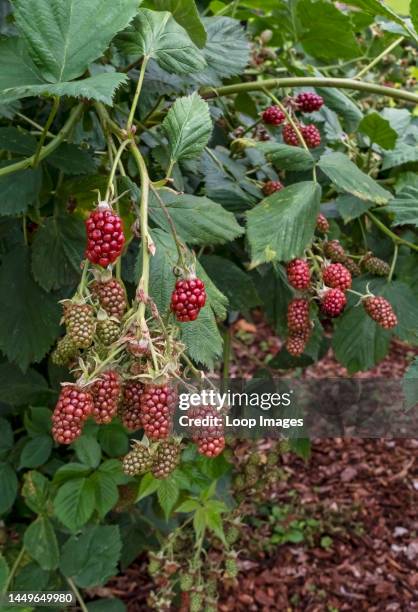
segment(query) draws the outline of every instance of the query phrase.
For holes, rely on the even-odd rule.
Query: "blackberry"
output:
[[[95,329],[94,311],[91,305],[85,304],[77,304],[73,302],[67,302],[64,306],[64,320],[66,327],[68,337],[76,348],[85,349],[89,347],[93,341]]]
[[[180,455],[180,446],[175,441],[169,440],[164,440],[160,442],[155,455],[152,466],[152,472],[155,478],[163,479],[169,476],[175,469],[179,463]]]
[[[124,473],[130,476],[134,476],[148,472],[152,469],[153,461],[149,448],[136,441],[132,450],[123,458],[122,465]]]

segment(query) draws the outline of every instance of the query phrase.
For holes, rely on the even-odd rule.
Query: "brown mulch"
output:
[[[262,550],[250,551],[251,546],[242,546],[239,558],[240,573],[236,582],[225,586],[219,605],[219,612],[261,611],[310,612],[367,611],[418,611],[418,440],[327,439],[313,442],[311,458],[307,464],[290,452],[283,457],[286,479],[279,483],[273,495],[275,504],[284,504],[296,493],[300,504],[320,516],[342,515],[347,527],[332,536],[332,546],[326,549],[318,545],[283,544],[266,553]],[[245,322],[238,322],[234,329],[233,349],[235,358],[230,374],[237,376],[249,376],[280,349],[280,342],[262,321],[253,327]],[[130,612],[140,612],[150,610],[146,603],[147,595],[152,588],[152,583],[146,572],[146,559],[140,558],[124,573],[107,584],[106,591],[124,600]],[[371,371],[355,375],[361,377],[401,377],[416,351],[395,340],[388,356]],[[304,377],[317,378],[348,376],[346,369],[337,364],[330,350],[323,359],[305,370]],[[248,538],[257,538],[257,530],[250,528]]]

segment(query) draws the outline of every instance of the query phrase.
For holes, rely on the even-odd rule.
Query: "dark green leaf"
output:
[[[194,43],[200,48],[204,47],[207,37],[206,32],[201,20],[194,0],[155,0],[156,8],[163,11],[168,11],[172,13],[175,19],[187,32]]]
[[[158,488],[157,493],[158,500],[160,505],[163,510],[166,520],[169,518],[171,512],[179,497],[179,489],[177,484],[172,477],[168,477],[168,478],[161,480],[160,484]]]
[[[24,483],[22,489],[22,494],[28,507],[36,513],[41,514],[48,513],[49,509],[48,504],[47,506],[50,493],[50,483],[46,477],[39,472],[32,470],[33,471],[26,472],[23,477]]]
[[[73,444],[78,460],[82,463],[91,468],[95,468],[99,465],[101,458],[101,449],[100,445],[94,437],[90,435],[82,434]]]
[[[65,576],[73,578],[76,584],[82,588],[95,587],[106,583],[109,578],[116,574],[122,545],[118,526],[90,526],[79,535],[70,537],[62,548],[60,568]]]
[[[305,460],[308,460],[311,454],[311,444],[309,438],[289,438],[289,442],[291,450]]]
[[[97,170],[97,163],[93,156],[87,151],[73,144],[67,143],[63,143],[50,155],[47,158],[48,163],[62,171],[65,174],[73,175],[92,174]]]
[[[418,187],[406,187],[400,191],[397,195],[384,210],[393,214],[394,218],[392,222],[392,226],[407,225],[413,225],[418,228]]]
[[[90,477],[95,489],[95,508],[102,520],[108,512],[115,506],[118,500],[118,489],[115,480],[111,474],[98,470]]]
[[[94,483],[90,480],[86,478],[77,478],[64,483],[59,489],[54,501],[54,507],[57,518],[71,531],[76,531],[82,527],[89,519],[94,511],[95,503],[95,490]]]
[[[9,463],[1,462],[0,465],[0,489],[1,493],[0,498],[0,515],[10,510],[16,498],[18,487],[18,480],[15,471]]]
[[[405,164],[418,161],[418,147],[415,145],[411,145],[404,142],[400,142],[393,151],[388,152],[384,154],[383,162],[382,166],[382,170],[386,170]]]
[[[288,261],[295,257],[301,256],[305,248],[311,241],[314,233],[320,201],[320,187],[314,182],[301,182],[290,186],[264,199],[258,206],[247,213],[247,233],[251,249],[252,265],[254,267],[264,262],[277,261]]]
[[[125,429],[123,426],[117,423],[112,423],[101,426],[98,433],[98,439],[102,448],[103,452],[112,457],[119,457],[125,455],[129,450],[129,439]]]
[[[13,447],[14,439],[13,431],[11,426],[9,422],[4,418],[0,417],[0,455],[7,453]]]
[[[3,592],[6,585],[9,574],[9,568],[5,558],[4,557],[2,553],[0,553],[0,591]]]
[[[34,560],[38,562],[42,569],[47,570],[52,570],[57,568],[59,563],[59,552],[57,538],[53,527],[49,519],[40,515],[26,530],[24,536],[24,545],[27,552]]]
[[[42,181],[42,172],[40,166],[39,168],[22,170],[5,176],[0,176],[0,215],[4,216],[9,215],[16,215],[24,212],[37,201],[41,187]],[[2,162],[1,167],[7,166],[10,162]]]
[[[363,118],[358,126],[358,130],[368,136],[371,142],[376,144],[385,149],[394,149],[397,139],[397,133],[391,126],[388,120],[383,118],[378,112],[372,112]]]
[[[35,402],[41,398],[49,397],[50,393],[47,383],[41,374],[33,369],[29,369],[23,374],[18,367],[8,363],[0,364],[0,400],[7,404],[21,406],[31,402]]]
[[[260,142],[255,146],[265,153],[266,157],[270,159],[279,169],[297,171],[310,170],[314,164],[314,160],[311,153],[302,148],[300,148],[284,144],[268,142]]]
[[[19,468],[29,467],[30,468],[35,468],[44,464],[48,459],[51,453],[53,444],[52,439],[49,435],[38,435],[27,442],[23,448],[20,458]]]
[[[337,210],[343,219],[345,224],[355,219],[362,215],[373,206],[372,202],[366,202],[352,195],[347,194],[338,197],[335,202]]]
[[[27,132],[22,131],[22,130],[12,126],[0,128],[0,149],[21,155],[28,156],[33,154],[36,148],[37,142],[36,138]]]
[[[213,313],[207,304],[201,311],[197,320],[188,323],[181,326],[181,340],[185,343],[189,356],[196,362],[204,365],[209,368],[213,368],[215,363],[216,358],[222,354],[222,340]]]

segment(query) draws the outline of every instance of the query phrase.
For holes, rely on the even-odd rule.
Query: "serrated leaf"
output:
[[[98,433],[98,439],[104,453],[111,457],[120,457],[127,454],[129,450],[129,439],[126,430],[121,424],[115,422],[100,426]]]
[[[418,188],[414,187],[404,187],[384,210],[393,214],[394,218],[392,222],[392,226],[407,225],[412,225],[418,228]]]
[[[81,275],[80,267],[85,247],[85,229],[83,221],[77,217],[66,214],[57,216],[49,217],[37,231],[34,238],[32,248],[32,269],[35,280],[47,291],[74,284]]]
[[[45,591],[50,579],[50,572],[44,570],[35,562],[29,562],[22,567],[17,573],[13,582],[13,588],[17,591],[36,591],[40,592]]]
[[[1,462],[0,465],[0,489],[1,493],[0,498],[0,515],[10,510],[16,498],[18,487],[18,482],[16,474],[13,468],[9,463]]]
[[[22,492],[26,505],[34,512],[38,514],[42,514],[47,513],[49,509],[47,505],[48,503],[50,491],[50,483],[44,475],[36,471],[32,470],[25,473],[23,477],[24,485],[23,483]]]
[[[400,142],[393,151],[388,152],[384,154],[382,166],[382,170],[390,169],[404,164],[418,161],[418,147],[415,145],[411,145],[404,142]]]
[[[102,520],[108,512],[114,507],[118,500],[118,490],[116,482],[111,474],[98,470],[90,477],[95,489],[95,508]]]
[[[385,204],[393,197],[391,193],[383,188],[375,181],[370,177],[361,171],[346,155],[336,152],[337,153],[326,154],[321,157],[318,163],[319,167],[340,190],[348,192],[362,200],[374,202],[377,204]]]
[[[48,295],[36,284],[31,275],[28,249],[20,247],[9,252],[3,259],[0,271],[0,317],[2,321],[0,332],[0,348],[10,361],[15,362],[25,372],[30,363],[40,361],[49,349],[59,332],[60,309],[54,296]]]
[[[250,58],[250,46],[245,32],[242,26],[237,20],[221,16],[205,17],[203,21],[207,34],[207,41],[205,46],[202,51],[207,65],[196,75],[192,74],[192,79],[200,84],[216,86],[221,84],[222,80],[237,75],[242,74],[248,63]]]
[[[196,262],[196,271],[197,275],[204,283],[208,302],[216,318],[223,321],[226,318],[228,301],[227,297],[219,290],[207,273],[199,261]]]
[[[65,576],[73,578],[76,584],[82,588],[95,587],[106,583],[108,579],[117,573],[117,566],[120,556],[122,544],[118,526],[101,526],[97,525],[86,528],[82,533],[67,540],[62,549],[60,569]]]
[[[213,368],[216,360],[222,353],[223,340],[220,334],[213,314],[209,306],[207,305],[200,311],[198,319],[181,326],[181,340],[185,343],[188,354],[196,363],[199,363],[209,368]]]
[[[0,103],[7,104],[26,97],[47,95],[52,96],[64,96],[97,100],[109,105],[113,104],[113,96],[117,88],[123,83],[127,81],[127,75],[115,72],[99,74],[85,79],[71,82],[49,83],[45,81],[28,55],[20,40],[13,38],[0,42]]]
[[[247,213],[247,234],[251,249],[252,265],[254,267],[264,262],[277,261],[288,261],[303,254],[304,250],[311,241],[314,233],[320,201],[320,187],[314,182],[301,182],[290,186],[266,198],[256,207]]]
[[[139,489],[137,498],[136,500],[137,502],[152,494],[157,491],[160,485],[161,481],[155,478],[152,473],[147,473],[142,477]]]
[[[91,471],[89,467],[84,464],[71,462],[64,465],[58,468],[54,475],[53,479],[54,485],[58,485],[69,480],[74,479],[79,479],[83,476],[88,475]]]
[[[79,478],[70,480],[62,485],[59,489],[54,501],[54,507],[57,518],[71,531],[76,531],[82,527],[90,518],[95,508],[95,490],[94,483],[90,480],[86,478]]]
[[[186,513],[193,512],[198,509],[199,509],[201,505],[198,501],[193,499],[189,499],[180,504],[176,509],[176,512],[182,513]]]
[[[307,53],[317,58],[326,60],[338,58],[345,59],[355,58],[361,53],[353,32],[349,17],[339,10],[332,4],[321,0],[314,2],[310,0],[300,0],[296,6],[297,17],[300,25],[300,41]]]
[[[398,15],[389,7],[380,0],[350,0],[350,5],[358,7],[366,14],[370,15],[373,17],[379,16],[383,16],[387,18],[391,21],[393,21],[402,26],[403,32],[401,32],[405,35],[411,35],[405,27],[404,19]]]
[[[37,406],[36,408],[32,407],[24,414],[24,425],[28,433],[31,437],[35,437],[39,435],[50,434],[51,428],[51,411],[47,408]]]
[[[92,435],[82,434],[73,444],[73,446],[79,461],[88,467],[95,468],[99,465],[101,458],[101,449],[100,445]]]
[[[97,169],[97,162],[93,156],[88,151],[70,143],[63,143],[50,155],[47,158],[47,162],[60,170],[65,174],[72,175],[93,174]]]
[[[297,171],[310,170],[314,165],[314,160],[310,152],[305,150],[305,149],[284,144],[268,142],[257,142],[256,147],[262,151],[279,169]]]
[[[0,401],[15,406],[22,406],[31,402],[42,401],[42,398],[50,398],[51,393],[47,383],[43,376],[33,369],[29,369],[24,373],[15,365],[8,363],[0,364]]]
[[[45,79],[52,83],[72,80],[82,75],[91,62],[102,55],[115,35],[126,27],[134,16],[138,6],[138,0],[89,0],[88,4],[81,0],[13,0],[15,21],[25,41],[32,59]]]
[[[352,195],[347,194],[340,196],[336,199],[335,204],[338,211],[344,221],[344,223],[348,223],[354,219],[359,217],[363,214],[373,206],[372,202],[366,202]]]
[[[393,330],[398,337],[412,345],[418,346],[418,302],[416,296],[410,287],[401,281],[396,280],[382,285],[381,291],[375,290],[376,293],[386,298],[391,304],[398,319],[398,324]]]
[[[177,484],[174,479],[169,477],[160,481],[160,485],[157,491],[157,498],[167,520],[179,497],[179,489]]]
[[[59,563],[59,551],[57,539],[54,529],[49,519],[43,516],[39,516],[36,520],[29,525],[24,534],[24,543],[25,549],[32,559],[33,559],[45,570],[52,570],[57,568]]]
[[[206,510],[206,525],[225,545],[226,543],[225,537],[223,529],[223,523],[221,515],[209,504]]]
[[[371,142],[376,144],[385,149],[394,149],[398,136],[396,131],[391,126],[388,120],[383,118],[378,112],[372,112],[363,118],[358,126],[358,130],[368,136]]]
[[[40,435],[34,437],[25,444],[20,459],[19,468],[36,468],[46,463],[51,453],[53,444],[52,439],[49,435]]]
[[[363,116],[363,115],[360,109],[343,91],[337,89],[316,87],[316,92],[322,96],[326,105],[332,110],[336,112],[339,116],[344,118],[344,122],[347,132],[355,131]],[[322,76],[319,73],[318,76]]]
[[[138,59],[145,56],[155,59],[161,68],[171,73],[182,74],[199,71],[203,69],[206,63],[200,50],[193,44],[186,31],[175,20],[169,12],[158,12],[147,9],[139,9],[137,15],[130,26],[118,36],[117,43],[123,52],[130,57]]]
[[[181,238],[187,243],[204,245],[221,244],[233,240],[244,233],[244,229],[238,224],[233,214],[227,211],[217,203],[205,197],[199,197],[187,194],[175,195],[169,191],[160,190],[159,195]],[[170,233],[171,228],[163,209],[154,195],[150,202],[150,216],[161,228]]]
[[[169,145],[171,162],[174,163],[181,159],[190,159],[199,156],[208,142],[212,131],[212,123],[210,118],[208,105],[196,92],[189,96],[178,98],[170,109],[165,118],[162,125],[169,141]]]
[[[186,30],[194,44],[201,48],[205,45],[207,37],[206,32],[201,20],[194,0],[155,0],[155,5],[158,10],[168,11],[172,13],[176,21]]]
[[[26,211],[28,207],[36,202],[42,185],[42,171],[39,166],[38,168],[21,170],[5,176],[0,176],[0,215],[17,215]],[[13,162],[1,162],[0,167],[4,167]]]

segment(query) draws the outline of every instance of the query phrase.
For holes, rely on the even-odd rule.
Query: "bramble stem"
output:
[[[123,152],[126,147],[132,142],[128,139],[123,141],[116,153],[112,166],[107,185],[106,193],[105,197],[105,201],[109,201],[113,187],[113,183],[117,167],[120,160]]]
[[[200,94],[204,99],[208,99],[246,92],[259,91],[266,89],[272,89],[290,87],[294,87],[313,86],[325,88],[332,88],[351,89],[407,101],[418,104],[418,95],[413,93],[392,88],[352,79],[339,78],[303,77],[283,77],[285,78],[269,79],[262,81],[256,81],[225,86],[219,88],[205,87],[200,90]]]
[[[391,265],[390,270],[388,277],[388,282],[391,282],[393,277],[394,271],[396,266],[399,249],[399,246],[396,242],[394,245],[394,251]]]
[[[355,77],[356,79],[360,78],[368,72],[377,64],[388,54],[395,48],[405,39],[401,36],[385,49],[365,67],[361,69]]]
[[[40,159],[40,154],[45,141],[47,135],[57,113],[59,107],[60,101],[60,97],[54,97],[52,106],[48,117],[42,132],[34,155],[34,159],[32,164],[33,168],[37,166]]]
[[[84,109],[84,105],[79,103],[72,111],[67,121],[59,133],[46,145],[41,148],[38,155],[38,162],[47,157],[55,151],[68,135],[75,124],[79,119]],[[5,176],[32,166],[35,160],[35,154],[33,155],[13,164],[0,168],[0,176]]]
[[[388,228],[372,213],[369,210],[365,213],[372,222],[396,244],[403,244],[416,251],[418,251],[418,245],[414,245],[414,244],[398,236]]]
[[[10,572],[4,585],[4,587],[2,591],[3,594],[7,593],[12,582],[15,574],[22,560],[25,550],[25,548],[22,544],[22,548],[20,550],[18,555],[15,560]]]
[[[143,59],[136,89],[129,115],[126,128],[129,134],[132,127],[135,114],[138,102],[142,87],[146,69],[149,59],[149,58],[146,54]]]
[[[67,577],[66,578],[66,579],[70,587],[77,599],[82,612],[88,612],[88,609],[82,597],[80,592],[71,578]]]

